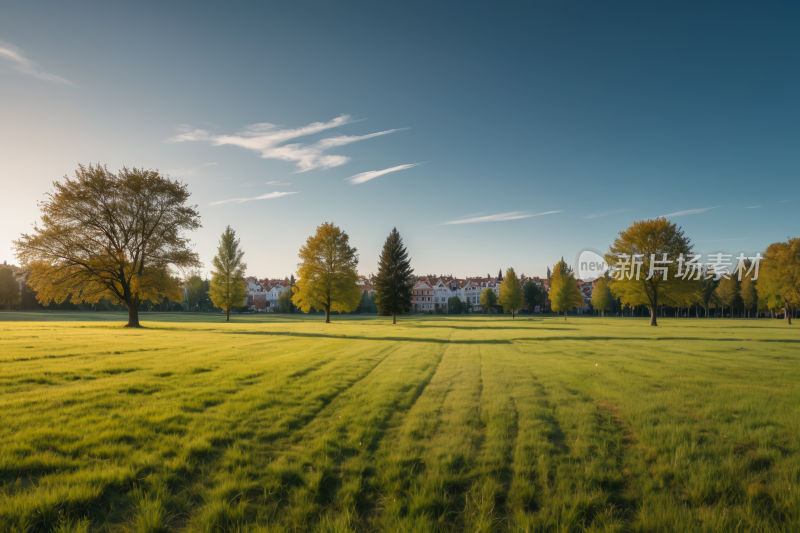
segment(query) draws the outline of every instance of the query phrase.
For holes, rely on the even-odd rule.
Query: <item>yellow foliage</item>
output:
[[[316,234],[308,238],[305,245],[300,249],[299,256],[301,261],[298,265],[299,279],[295,286],[292,300],[295,305],[307,313],[314,309],[325,310],[328,322],[330,312],[350,312],[356,309],[361,299],[361,292],[356,284],[358,277],[356,269],[358,264],[357,250],[349,246],[349,236],[332,223],[324,223],[317,228]]]

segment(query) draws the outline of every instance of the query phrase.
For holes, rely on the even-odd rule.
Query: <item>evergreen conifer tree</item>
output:
[[[413,270],[410,265],[410,259],[399,232],[394,228],[386,240],[379,261],[379,269],[374,281],[377,308],[379,315],[393,315],[393,324],[396,324],[396,315],[408,312],[411,307],[412,298]]]

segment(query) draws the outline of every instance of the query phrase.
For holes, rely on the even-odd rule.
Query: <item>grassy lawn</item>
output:
[[[327,326],[322,317],[234,315],[229,325],[217,315],[143,313],[145,330],[123,330],[124,315],[93,313],[5,313],[0,315],[0,531],[187,531],[210,532],[233,531],[800,531],[800,332],[778,320],[659,319],[659,328],[648,328],[646,318],[608,318],[404,317],[392,328],[390,319],[337,317]]]

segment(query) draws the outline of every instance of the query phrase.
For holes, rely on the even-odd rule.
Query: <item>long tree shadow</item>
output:
[[[252,331],[226,331],[225,334],[242,335],[256,335],[275,336],[296,337],[319,338],[325,338],[341,340],[361,340],[383,342],[387,341],[400,342],[436,343],[445,344],[465,344],[470,345],[493,344],[511,344],[512,340],[502,340],[498,339],[490,340],[456,340],[432,338],[398,337],[393,336],[389,337],[370,337],[358,335],[338,335],[317,333],[297,332]]]
[[[527,329],[525,325],[518,327],[496,326],[464,326],[415,324],[411,327],[418,328],[456,329],[469,330],[501,330],[522,331],[526,331]],[[529,328],[532,331],[555,331],[578,330],[581,328],[573,327],[544,327],[534,326]]]

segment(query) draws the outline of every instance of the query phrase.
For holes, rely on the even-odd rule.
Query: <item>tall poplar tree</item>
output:
[[[500,285],[499,292],[498,304],[502,306],[505,312],[510,312],[514,320],[516,311],[522,307],[524,298],[522,289],[519,281],[513,268],[507,269],[505,277]]]
[[[376,302],[378,313],[382,315],[392,315],[394,324],[396,324],[396,315],[406,313],[411,308],[412,302],[413,270],[410,265],[410,258],[399,233],[394,227],[385,241],[380,257],[378,273],[373,281],[376,294]]]
[[[326,313],[326,323],[330,323],[330,311],[351,312],[357,308],[361,299],[361,292],[357,285],[358,276],[357,272],[358,260],[357,249],[349,246],[349,236],[332,223],[324,223],[318,227],[315,235],[309,237],[299,253],[301,261],[298,265],[299,278],[293,292],[293,303],[307,313],[314,309],[324,309]]]
[[[235,305],[242,306],[247,293],[243,278],[246,265],[243,261],[244,252],[239,248],[240,242],[235,236],[235,231],[228,225],[221,237],[217,253],[212,262],[215,269],[212,273],[209,295],[215,306],[225,309],[227,313],[226,322],[229,321],[231,308]]]
[[[551,309],[557,312],[565,312],[565,322],[567,319],[568,310],[583,305],[583,295],[577,285],[572,269],[566,264],[562,258],[555,266],[552,272],[549,295],[551,302]]]

